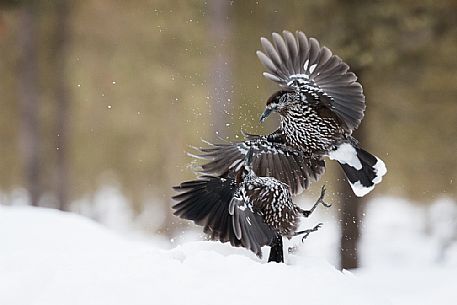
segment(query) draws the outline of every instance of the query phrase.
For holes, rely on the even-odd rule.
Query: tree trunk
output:
[[[354,195],[350,186],[343,174],[341,175],[340,196],[341,203],[340,226],[341,233],[340,238],[340,265],[341,269],[351,269],[358,268],[359,264],[358,257],[358,245],[360,234],[360,225],[359,212],[362,200]]]
[[[18,31],[19,58],[18,63],[18,96],[20,112],[20,151],[22,156],[25,185],[28,192],[30,202],[33,206],[37,206],[41,194],[40,171],[40,153],[39,98],[40,94],[39,90],[38,63],[38,21],[39,11],[35,1],[29,1],[21,9],[20,13]]]
[[[353,192],[348,182],[345,177],[344,173],[341,169],[340,180],[340,204],[341,208],[340,215],[340,265],[341,269],[354,269],[359,267],[359,259],[358,250],[359,240],[361,235],[362,213],[364,198],[366,197],[357,197]],[[364,129],[360,128],[352,135],[362,143],[367,143],[364,140]]]
[[[218,137],[224,138],[230,134],[230,129],[227,125],[231,102],[230,101],[232,89],[230,61],[227,55],[229,47],[231,30],[227,18],[230,8],[230,2],[223,0],[215,0],[209,2],[210,20],[210,33],[211,45],[216,46],[210,73],[210,88],[212,99],[211,107],[212,127]]]
[[[67,86],[66,69],[66,58],[69,33],[68,26],[68,20],[70,9],[67,0],[61,0],[56,3],[56,11],[57,17],[55,25],[56,26],[55,37],[55,71],[55,82],[56,114],[56,145],[57,149],[56,162],[56,192],[59,210],[69,210],[68,195],[69,184],[68,179],[68,161],[67,157],[68,149],[69,104],[70,104]]]

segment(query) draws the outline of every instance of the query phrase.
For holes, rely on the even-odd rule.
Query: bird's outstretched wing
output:
[[[227,179],[219,177],[207,176],[203,176],[196,180],[184,182],[172,189],[181,193],[171,198],[179,202],[172,207],[175,210],[174,215],[187,220],[191,220],[198,225],[204,226],[204,231],[209,234],[213,240],[219,240],[223,242],[229,242],[234,246],[242,246],[240,241],[236,237],[233,228],[230,214],[228,212],[229,205],[237,189],[234,179]]]
[[[209,161],[200,168],[203,174],[220,175],[233,170],[236,174],[241,169],[249,149],[252,148],[252,160],[251,167],[255,174],[260,177],[273,177],[288,185],[291,193],[296,194],[308,188],[311,181],[317,181],[320,175],[324,172],[325,164],[321,157],[310,157],[299,151],[285,145],[279,141],[273,141],[267,136],[259,136],[249,135],[246,141],[240,142],[217,144],[212,144],[208,147],[199,149],[201,153],[198,157]]]
[[[263,73],[265,77],[277,83],[283,87],[292,88],[312,97],[316,101],[320,102],[334,112],[345,124],[351,132],[358,127],[364,115],[365,105],[365,99],[361,85],[357,81],[357,76],[353,73],[348,71],[350,67],[325,47],[321,47],[316,39],[306,37],[304,33],[297,31],[295,36],[288,31],[284,31],[282,36],[277,33],[272,33],[272,42],[265,38],[261,38],[261,43],[264,51],[257,51],[257,56],[268,71]]]
[[[207,233],[212,240],[218,240],[222,242],[229,242],[233,246],[246,248],[254,252],[257,256],[261,257],[261,247],[270,244],[275,234],[264,222],[261,216],[254,213],[251,207],[248,208],[244,203],[237,199],[235,195],[239,189],[234,179],[229,177],[225,178],[209,176],[203,176],[198,179],[193,181],[184,182],[173,188],[180,193],[172,198],[179,202],[172,207],[175,211],[174,214],[184,219],[191,220],[197,224],[204,226],[204,232]]]
[[[261,215],[260,215],[254,211],[252,203],[245,201],[245,198],[235,196],[230,203],[229,208],[229,212],[232,217],[233,230],[237,239],[240,240],[244,247],[254,252],[258,257],[262,257],[261,248],[263,246],[270,245],[276,234],[264,221]]]

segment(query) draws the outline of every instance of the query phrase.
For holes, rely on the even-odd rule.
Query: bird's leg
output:
[[[322,223],[318,223],[314,228],[301,231],[298,231],[294,233],[294,236],[297,236],[303,234],[305,235],[302,238],[302,242],[308,237],[311,232],[314,232],[318,230],[323,224]]]
[[[325,185],[323,187],[322,185],[320,197],[318,199],[310,210],[301,210],[301,214],[302,213],[304,217],[309,217],[313,212],[319,204],[321,204],[326,207],[331,207],[331,204],[328,204],[324,202],[324,198],[326,190]]]
[[[268,262],[284,263],[283,247],[282,236],[278,234],[274,239],[271,245],[270,256],[269,254]]]

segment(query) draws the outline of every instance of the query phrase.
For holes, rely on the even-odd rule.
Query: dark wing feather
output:
[[[235,235],[241,242],[243,246],[252,251],[259,257],[262,257],[261,248],[263,246],[270,245],[275,235],[275,233],[264,221],[261,215],[254,212],[252,208],[252,204],[243,200],[243,199],[235,197],[230,203],[229,212],[232,216],[232,222]]]
[[[261,216],[253,213],[251,210],[242,211],[233,205],[234,196],[238,188],[233,178],[226,178],[210,176],[203,176],[196,180],[182,183],[174,188],[179,194],[172,198],[179,202],[172,207],[175,210],[174,215],[187,220],[191,220],[198,225],[204,226],[204,232],[207,233],[212,240],[218,240],[222,242],[230,242],[231,245],[237,247],[244,247],[254,252],[257,256],[261,257],[261,247],[270,244],[274,234],[263,221]],[[229,210],[232,202],[232,211]]]
[[[237,173],[241,170],[241,166],[244,162],[247,153],[252,146],[253,154],[251,167],[257,176],[262,176],[273,177],[288,185],[292,194],[297,194],[309,186],[310,180],[317,181],[324,168],[320,159],[310,159],[301,152],[285,145],[279,141],[274,141],[267,136],[263,136],[247,135],[247,140],[243,142],[238,142],[227,144],[213,144],[208,148],[200,148],[201,154],[199,157],[209,161],[201,166],[201,171],[203,174],[214,175],[222,175],[230,171]]]
[[[218,240],[222,242],[230,242],[232,246],[239,247],[245,247],[244,243],[236,237],[232,222],[233,216],[229,214],[229,205],[237,189],[234,179],[209,176],[203,176],[196,180],[182,183],[173,189],[181,193],[172,198],[179,202],[172,207],[175,210],[174,215],[187,220],[192,220],[196,224],[204,226],[204,232],[207,233],[212,240]]]
[[[261,39],[263,51],[256,51],[259,59],[266,69],[264,76],[284,87],[293,88],[302,91],[312,92],[329,98],[325,100],[324,105],[328,107],[344,122],[348,130],[352,131],[358,127],[364,115],[365,105],[365,99],[362,88],[354,73],[348,72],[349,66],[327,48],[320,46],[318,41],[313,38],[307,38],[303,32],[297,32],[296,36],[285,30],[282,36],[276,33],[272,35],[272,43],[266,38]]]

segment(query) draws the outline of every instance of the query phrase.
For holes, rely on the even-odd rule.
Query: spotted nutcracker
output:
[[[272,176],[289,185],[292,192],[296,193],[309,185],[310,180],[317,180],[324,170],[325,164],[323,158],[326,157],[339,162],[356,196],[363,196],[372,190],[381,180],[386,171],[384,162],[361,148],[351,134],[359,125],[364,115],[365,105],[365,97],[355,74],[349,71],[349,66],[325,47],[321,47],[316,39],[306,37],[302,32],[292,33],[284,31],[282,36],[273,32],[272,42],[265,38],[260,39],[264,50],[256,52],[260,60],[267,69],[264,76],[280,85],[282,89],[276,92],[269,98],[264,112],[261,117],[261,123],[273,112],[279,113],[281,118],[279,129],[267,136],[248,135],[246,141],[226,144],[215,144],[208,148],[203,148],[201,157],[210,161],[202,166],[202,173],[222,173],[230,169],[238,169],[249,148],[254,147],[254,158],[252,167],[255,173],[262,176]]]
[[[269,261],[283,262],[283,255],[282,236],[289,238],[297,235],[304,234],[303,239],[307,237],[309,233],[318,230],[320,223],[310,230],[297,231],[299,223],[301,217],[308,217],[320,203],[327,207],[330,207],[323,200],[326,188],[322,188],[321,196],[311,209],[307,211],[302,209],[293,203],[289,187],[285,184],[272,177],[259,177],[251,169],[250,162],[244,162],[240,171],[228,173],[220,177],[214,176],[202,176],[196,180],[182,183],[173,189],[181,193],[172,198],[179,202],[173,206],[174,214],[184,219],[191,220],[197,224],[204,226],[204,230],[212,240],[218,240],[222,242],[227,242],[236,247],[244,247],[254,252],[257,256],[261,257],[261,246],[271,246]],[[247,155],[248,160],[252,158],[252,148],[251,155]]]

